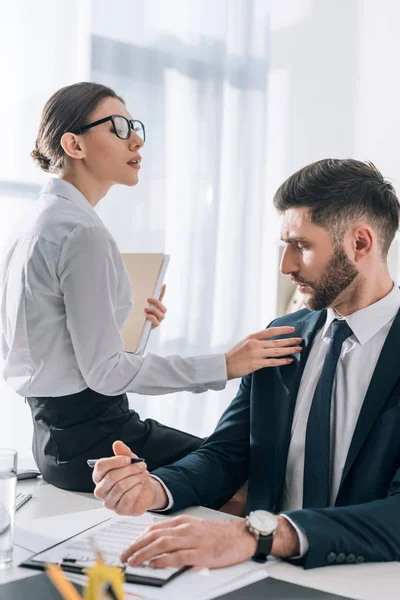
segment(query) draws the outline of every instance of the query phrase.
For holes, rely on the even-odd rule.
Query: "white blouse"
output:
[[[1,348],[4,380],[21,396],[63,396],[79,392],[88,387],[102,394],[113,396],[126,392],[146,394],[163,394],[184,390],[202,392],[208,389],[222,389],[226,383],[226,362],[224,354],[182,358],[178,356],[162,357],[151,354],[142,357],[124,352],[120,330],[132,307],[132,291],[130,281],[115,241],[89,202],[74,186],[60,179],[51,179],[41,191],[39,199],[18,223],[3,248],[0,267],[0,282]]]

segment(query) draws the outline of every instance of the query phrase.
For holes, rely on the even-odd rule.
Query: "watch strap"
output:
[[[258,535],[257,548],[255,553],[252,558],[254,561],[262,563],[266,562],[269,555],[271,551],[273,542],[273,533],[266,536]]]

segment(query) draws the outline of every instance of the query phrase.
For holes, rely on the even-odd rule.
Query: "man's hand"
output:
[[[165,283],[162,287],[159,299],[151,298],[147,298],[147,300],[150,305],[150,307],[144,309],[146,314],[146,319],[152,323],[152,329],[158,327],[164,319],[167,311],[167,309],[162,303],[165,294],[166,288]]]
[[[169,503],[163,487],[157,480],[151,478],[145,463],[130,464],[130,458],[138,458],[123,442],[117,441],[113,444],[114,457],[100,459],[95,466],[92,477],[96,486],[94,492],[95,497],[103,501],[104,507],[113,510],[120,515],[139,515],[151,509],[163,508]]]
[[[179,516],[148,527],[144,533],[136,539],[134,543],[121,554],[121,561],[126,562],[132,566],[137,566],[149,560],[151,566],[156,568],[190,566],[209,568],[218,568],[236,564],[247,560],[255,554],[257,546],[257,541],[255,536],[247,530],[244,519],[219,522],[187,516]],[[272,555],[284,557],[293,556],[299,553],[297,535],[294,529],[287,520],[279,515],[278,520],[278,528],[275,534],[272,550]]]
[[[279,340],[271,340],[270,338],[277,336],[290,334],[295,331],[295,327],[275,327],[269,328],[248,336],[241,341],[225,354],[227,367],[228,380],[238,377],[241,377],[265,367],[281,366],[290,364],[293,360],[292,358],[281,358],[285,356],[296,354],[302,351],[302,338],[287,338]]]
[[[150,561],[150,566],[157,568],[185,566],[192,566],[208,568],[218,568],[236,564],[248,560],[256,551],[256,538],[246,530],[244,520],[226,521],[218,522],[187,516],[179,516],[148,527],[144,533],[136,539],[134,543],[121,554],[121,561],[126,562],[130,565],[137,566],[146,561]]]

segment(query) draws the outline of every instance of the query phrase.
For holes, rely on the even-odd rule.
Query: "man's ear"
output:
[[[354,252],[354,258],[356,262],[366,257],[371,251],[377,242],[377,239],[375,233],[369,225],[363,225],[358,227],[354,228],[353,232],[354,240],[353,246]]]
[[[78,135],[68,132],[64,133],[61,139],[61,145],[65,153],[70,157],[76,159],[80,159],[85,158],[86,155]]]

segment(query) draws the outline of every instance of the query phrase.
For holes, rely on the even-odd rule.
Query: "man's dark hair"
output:
[[[285,181],[276,192],[273,205],[281,212],[294,208],[308,208],[311,222],[328,230],[333,243],[342,243],[344,234],[357,220],[366,219],[378,234],[383,258],[386,259],[389,249],[399,225],[400,205],[392,184],[385,180],[377,168],[370,162],[363,162],[352,159],[323,159],[299,170]]]

